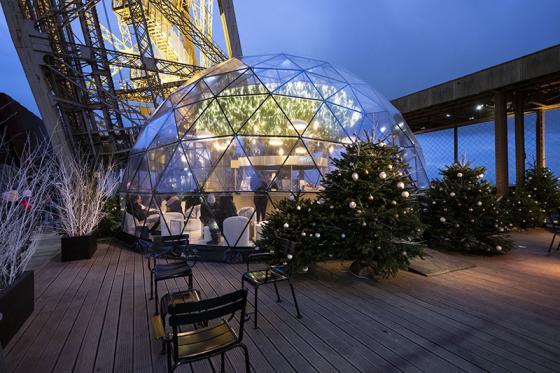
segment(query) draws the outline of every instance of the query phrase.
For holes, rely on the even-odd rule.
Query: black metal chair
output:
[[[557,214],[556,215],[552,217],[549,219],[551,228],[553,233],[553,236],[548,249],[548,253],[551,253],[556,237],[560,232],[560,221]],[[560,240],[556,248],[557,251],[560,250]]]
[[[192,269],[196,264],[196,256],[191,253],[188,248],[188,235],[178,235],[176,236],[169,236],[163,237],[149,248],[147,253],[149,270],[151,275],[150,299],[154,299],[154,291],[155,293],[155,305],[156,315],[158,311],[159,293],[157,283],[171,278],[188,277],[188,289],[193,289],[193,274]],[[166,259],[166,262],[161,262],[162,259]]]
[[[225,370],[224,362],[225,352],[238,347],[244,349],[246,373],[250,371],[248,348],[242,342],[243,337],[247,292],[246,288],[231,293],[213,298],[192,302],[169,304],[169,324],[172,330],[167,333],[161,318],[156,316],[152,319],[156,338],[161,339],[166,344],[168,372],[173,372],[179,365],[210,358],[221,354],[221,373]],[[228,315],[230,321],[238,310],[240,313],[239,326],[237,333],[226,318]],[[181,331],[181,329],[193,325],[205,325],[189,331]]]
[[[255,295],[254,306],[254,328],[257,329],[258,309],[258,291],[260,286],[271,284],[274,286],[277,298],[277,302],[281,302],[280,296],[277,283],[287,281],[290,287],[296,311],[297,318],[302,318],[297,301],[293,284],[291,278],[293,270],[292,260],[295,254],[295,242],[280,238],[280,249],[285,259],[286,260],[278,265],[268,265],[264,268],[253,270],[250,269],[250,263],[256,261],[271,260],[275,257],[275,252],[269,252],[255,253],[248,255],[246,263],[247,270],[242,276],[242,288],[245,288],[245,282],[253,286]]]

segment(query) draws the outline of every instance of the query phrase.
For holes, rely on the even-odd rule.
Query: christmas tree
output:
[[[507,225],[508,228],[519,228],[524,229],[538,227],[544,224],[546,216],[545,211],[542,206],[532,193],[521,186],[521,188],[512,189],[509,194],[501,199],[500,204],[502,210],[504,214],[504,221]]]
[[[429,226],[426,230],[426,236],[432,247],[473,253],[492,254],[501,253],[511,248],[511,241],[503,236],[506,229],[502,211],[492,187],[484,178],[485,169],[481,167],[470,168],[468,164],[456,163],[440,171],[442,177],[432,182],[430,187],[423,199],[423,221]]]
[[[557,213],[560,209],[560,185],[558,180],[548,168],[539,168],[535,166],[532,168],[527,170],[525,174],[525,188],[538,202],[545,211],[546,215]]]
[[[354,260],[355,268],[370,268],[376,275],[387,277],[396,274],[399,269],[407,267],[410,258],[421,255],[422,249],[419,241],[424,230],[419,218],[414,186],[407,174],[407,163],[403,161],[401,151],[395,147],[376,144],[369,140],[348,145],[340,158],[333,160],[335,170],[327,174],[322,181],[323,191],[319,193],[315,202],[304,199],[298,195],[280,203],[277,211],[272,214],[263,231],[263,239],[258,243],[265,248],[273,248],[278,237],[289,238],[299,243],[298,257],[299,264],[307,265],[322,259],[333,258]]]

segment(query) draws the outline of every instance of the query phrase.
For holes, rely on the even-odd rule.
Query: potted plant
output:
[[[113,163],[95,162],[89,158],[81,156],[66,157],[58,155],[58,173],[55,188],[57,192],[56,205],[60,222],[59,232],[63,235],[61,242],[61,260],[66,261],[90,259],[96,251],[97,245],[97,239],[95,231],[106,214],[104,207],[108,200],[114,193],[119,183]]]
[[[37,247],[36,235],[40,230],[44,208],[52,191],[52,164],[49,158],[49,147],[45,141],[37,141],[31,142],[27,140],[18,158],[9,163],[0,165],[0,312],[0,343],[5,347],[33,311],[34,307],[34,278],[33,271],[27,270],[27,266]],[[0,135],[0,153],[7,148],[7,143]]]

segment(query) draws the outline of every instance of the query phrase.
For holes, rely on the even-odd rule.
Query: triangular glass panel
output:
[[[358,90],[352,88],[352,90],[360,103],[363,109],[366,113],[373,113],[386,110],[385,109],[381,104],[380,104],[376,101],[368,96],[365,95]]]
[[[336,69],[337,73],[341,75],[349,84],[364,84],[364,81],[360,79],[345,69],[337,66]]]
[[[300,73],[300,70],[285,70],[271,69],[255,68],[253,70],[260,80],[266,87],[269,91],[273,91]]]
[[[179,145],[176,149],[167,167],[163,172],[157,185],[155,188],[156,193],[188,193],[195,192],[198,188],[198,187],[190,169],[190,167],[181,145]]]
[[[323,76],[307,72],[306,74],[313,83],[316,88],[320,93],[322,97],[326,99],[328,97],[333,95],[348,84],[344,82],[330,79]]]
[[[161,127],[156,135],[149,148],[150,149],[174,143],[178,141],[177,127],[175,121],[175,117],[172,112],[167,118],[165,122]]]
[[[249,66],[253,66],[259,63],[261,63],[271,59],[275,57],[277,55],[275,54],[265,54],[267,55],[247,56],[240,57],[240,60],[244,63]]]
[[[168,99],[174,107],[177,105],[182,105],[182,100],[184,97],[194,86],[193,84],[188,84],[190,85],[183,86],[178,89],[170,95],[169,95]]]
[[[239,145],[237,153],[237,159],[231,164],[236,170],[239,190],[248,191],[259,191],[263,193],[268,190],[282,190],[282,185],[275,181],[277,179],[278,171],[286,159],[287,155],[291,150],[296,142],[296,138],[264,137],[252,137],[238,136]]]
[[[220,96],[236,96],[243,95],[266,94],[270,92],[267,89],[260,81],[250,69],[248,69],[239,77],[223,90],[220,94]]]
[[[255,67],[264,68],[284,69],[301,70],[301,67],[300,67],[294,63],[284,55],[280,54],[272,58],[254,65]]]
[[[272,97],[268,97],[249,120],[242,126],[237,134],[244,135],[278,136],[298,136],[298,134],[286,116]]]
[[[154,138],[160,130],[170,115],[169,111],[168,113],[157,118],[149,121],[140,134],[137,139],[133,147],[130,152],[132,154],[144,151],[149,147],[152,142]]]
[[[179,138],[183,138],[188,130],[192,127],[193,123],[200,117],[206,108],[214,100],[210,99],[207,99],[190,105],[178,107],[174,110],[175,119],[177,126],[177,131]]]
[[[222,138],[214,140],[212,146],[212,155],[210,159],[211,170],[205,180],[202,187],[205,192],[231,192],[235,191],[235,187],[236,179],[235,170],[232,166],[232,161],[236,160],[236,153],[237,141],[232,137],[230,138]]]
[[[177,144],[170,145],[154,148],[147,152],[150,178],[151,180],[152,190],[157,184],[161,175],[166,168],[168,164],[171,159],[172,155],[177,147]]]
[[[297,142],[290,153],[279,172],[278,176],[290,182],[292,192],[316,192],[320,190],[320,183],[322,176],[317,167],[313,158],[312,158],[302,140],[297,140]]]
[[[204,111],[197,119],[191,127],[186,133],[182,140],[191,140],[233,135],[233,131],[219,104],[216,100],[213,100]]]
[[[127,188],[130,192],[131,191],[138,193],[152,193],[152,187],[149,169],[148,155],[149,154],[145,153],[139,163],[138,167]]]
[[[300,73],[295,77],[290,80],[275,90],[274,93],[280,95],[313,99],[323,99],[311,81],[305,73]]]
[[[313,68],[307,69],[308,72],[313,73],[320,75],[321,75],[330,79],[338,80],[343,82],[347,82],[346,81],[343,76],[336,71],[330,64],[326,63],[324,64]]]
[[[222,109],[225,115],[235,132],[237,132],[253,114],[257,108],[261,105],[268,96],[269,95],[250,95],[248,96],[225,96],[217,98],[218,102]]]
[[[206,99],[213,97],[214,95],[210,89],[203,80],[199,80],[194,86],[184,97],[179,105],[186,105],[190,104]]]
[[[303,134],[303,137],[314,139],[327,139],[340,142],[346,142],[349,134],[343,129],[341,125],[327,105],[324,102]]]
[[[286,57],[303,69],[308,69],[324,64],[324,62],[322,61],[291,55],[286,55]]]
[[[327,98],[327,101],[335,104],[341,106],[357,111],[362,111],[362,107],[361,107],[359,102],[349,85],[335,92],[335,94]]]
[[[123,192],[128,191],[130,188],[132,180],[134,177],[138,168],[139,168],[140,164],[144,158],[144,154],[133,154],[129,156],[127,165],[123,175],[123,176],[119,191]]]
[[[283,111],[288,117],[291,123],[299,134],[303,134],[309,123],[315,115],[322,102],[321,100],[316,100],[297,98],[277,95],[273,95],[274,99],[282,109]]]
[[[328,172],[329,168],[329,162],[330,156],[334,151],[336,146],[341,146],[330,142],[316,140],[302,139],[303,143],[307,151],[312,158],[321,176],[323,176]]]
[[[235,71],[218,75],[214,75],[208,76],[203,79],[206,84],[215,95],[217,95],[247,70],[239,70]]]
[[[360,136],[359,131],[358,124],[363,117],[362,113],[358,111],[351,110],[341,106],[328,103],[326,104],[330,110],[338,120],[339,123],[344,124],[344,129],[348,135],[353,136]]]

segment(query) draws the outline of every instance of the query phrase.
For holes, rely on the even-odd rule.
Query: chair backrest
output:
[[[249,220],[247,217],[241,216],[233,216],[225,219],[223,223],[223,235],[227,242],[230,246],[234,246],[245,247],[250,246],[249,235],[249,225],[248,227]]]
[[[176,357],[178,354],[178,336],[181,326],[197,324],[206,324],[210,321],[218,319],[222,319],[239,311],[240,312],[239,325],[239,330],[237,334],[237,341],[240,342],[243,337],[247,296],[247,289],[242,289],[224,295],[195,302],[191,302],[172,304],[169,308],[170,317],[169,324],[173,331],[174,352]]]
[[[184,217],[182,213],[176,212],[168,212],[160,215],[160,225],[161,235],[164,236],[180,235],[182,233],[184,225]]]
[[[185,234],[177,235],[161,236],[158,240],[154,240],[152,247],[152,250],[156,252],[163,251],[167,251],[170,249],[177,253],[186,253],[188,249],[189,243],[189,235]]]
[[[140,224],[134,216],[128,212],[125,212],[124,217],[124,222],[125,232],[131,235],[136,235],[136,226],[138,225],[140,226],[144,224]]]
[[[254,211],[255,211],[254,207],[243,207],[236,213],[240,216],[243,216],[249,218],[249,219],[253,218],[253,220],[256,220],[256,217],[254,217]]]

